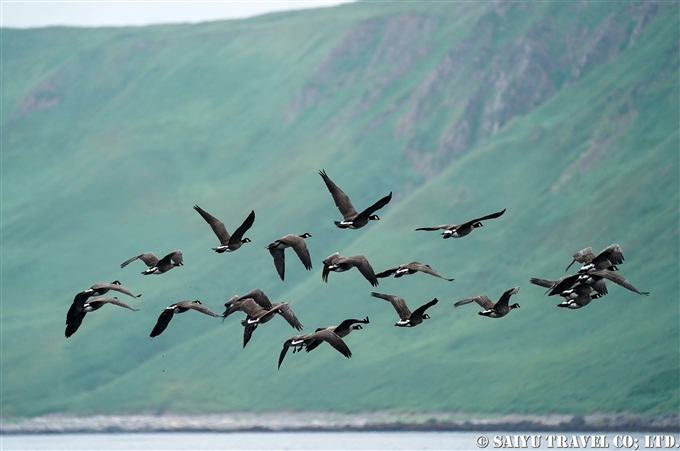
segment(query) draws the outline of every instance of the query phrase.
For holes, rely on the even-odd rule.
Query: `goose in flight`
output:
[[[318,342],[326,342],[343,355],[349,359],[352,355],[351,351],[341,337],[331,330],[326,328],[323,328],[311,334],[297,335],[290,338],[284,342],[282,351],[281,351],[278,362],[278,369],[281,365],[289,348],[293,347],[293,353],[299,351],[307,345]]]
[[[197,204],[193,208],[197,211],[210,226],[220,242],[220,246],[212,249],[216,252],[221,253],[234,251],[238,249],[245,243],[249,243],[252,241],[248,238],[242,238],[245,232],[252,227],[255,219],[255,214],[253,210],[243,223],[235,231],[232,235],[229,234],[224,224],[219,220],[201,208]]]
[[[530,281],[533,284],[544,287],[549,289],[546,293],[550,296],[560,295],[573,289],[580,284],[585,284],[581,278],[581,274],[576,274],[572,275],[567,275],[556,280],[552,280],[536,278],[531,278]],[[600,277],[601,278],[592,278],[591,282],[589,285],[602,296],[606,295],[608,292],[604,279]]]
[[[382,208],[389,203],[392,197],[392,192],[358,214],[349,198],[328,176],[324,170],[320,170],[319,174],[322,178],[332,196],[336,206],[343,216],[343,221],[334,221],[335,225],[340,228],[358,229],[367,225],[370,220],[378,220],[380,219],[374,212]]]
[[[65,335],[67,339],[76,332],[80,326],[85,315],[90,312],[95,311],[107,304],[113,304],[134,311],[138,311],[117,298],[103,297],[98,297],[86,300],[83,304],[77,304],[75,299],[67,314]]]
[[[87,300],[91,297],[98,296],[102,296],[112,290],[122,293],[134,298],[140,297],[141,295],[136,295],[124,286],[117,280],[110,283],[104,282],[96,284],[87,289],[76,294],[68,313],[67,320],[68,323],[68,318],[74,317],[82,311]]]
[[[384,299],[392,304],[400,318],[400,320],[394,325],[400,327],[414,327],[423,322],[423,320],[430,319],[430,316],[425,311],[432,306],[438,303],[438,299],[436,298],[429,302],[421,306],[411,313],[404,299],[393,295],[373,292],[370,294],[374,297]]]
[[[181,250],[175,250],[159,260],[153,253],[149,252],[138,255],[129,259],[121,264],[121,268],[123,268],[132,262],[139,259],[147,265],[148,269],[142,272],[143,275],[156,274],[162,274],[172,269],[177,266],[183,266],[183,255]]]
[[[330,330],[342,338],[346,337],[350,333],[355,330],[361,330],[362,328],[361,324],[369,324],[369,319],[367,316],[364,320],[352,319],[346,319],[337,326],[329,326],[321,328],[317,328],[315,332],[318,332],[322,330]],[[324,340],[312,340],[305,347],[306,352],[310,352],[321,344]]]
[[[292,247],[307,270],[312,270],[312,264],[310,254],[306,244],[305,239],[311,237],[310,233],[305,233],[302,235],[298,235],[290,234],[276,240],[267,247],[274,260],[275,267],[282,281],[284,280],[285,270],[285,259],[284,250],[287,248]]]
[[[166,307],[160,315],[150,335],[151,338],[158,336],[164,331],[175,314],[179,314],[184,313],[190,310],[194,310],[213,317],[220,317],[216,313],[212,312],[209,308],[205,306],[198,300],[193,301],[183,300]]]
[[[394,275],[396,279],[406,275],[414,274],[419,271],[448,281],[453,281],[453,278],[445,278],[435,270],[428,265],[424,265],[416,261],[401,265],[382,272],[376,275],[377,278],[385,278]]]
[[[339,272],[343,272],[347,271],[353,267],[356,267],[365,278],[366,278],[372,286],[378,286],[378,281],[372,267],[364,255],[357,255],[346,257],[342,257],[336,252],[322,261],[324,265],[322,273],[322,278],[324,282],[327,282],[330,271]]]
[[[465,223],[459,224],[446,224],[430,227],[425,227],[414,229],[417,231],[434,231],[442,229],[445,231],[442,234],[444,239],[451,238],[460,238],[468,235],[476,228],[482,227],[483,225],[481,221],[497,218],[504,214],[506,209],[489,215],[474,219]]]
[[[509,301],[510,297],[519,291],[520,287],[516,287],[511,289],[510,289],[503,293],[499,301],[495,305],[487,295],[482,295],[462,300],[455,303],[453,307],[456,307],[473,302],[477,302],[485,310],[477,314],[493,318],[499,318],[508,314],[512,309],[521,307],[516,303],[509,306]]]

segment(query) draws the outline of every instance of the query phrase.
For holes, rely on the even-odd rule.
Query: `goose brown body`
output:
[[[241,248],[244,243],[250,243],[251,239],[242,237],[252,226],[255,219],[255,214],[253,210],[241,225],[236,229],[232,235],[229,234],[223,222],[222,222],[207,212],[197,205],[194,205],[194,208],[210,226],[220,242],[220,246],[211,249],[218,253],[231,252]]]
[[[360,213],[356,211],[349,198],[328,176],[324,170],[320,170],[319,174],[322,178],[332,196],[336,206],[343,216],[343,221],[334,221],[335,225],[340,228],[358,229],[367,225],[370,220],[377,220],[381,219],[373,213],[382,208],[389,203],[392,197],[392,192],[391,192]]]
[[[476,228],[482,227],[483,225],[481,221],[497,218],[501,216],[505,213],[506,209],[502,209],[504,210],[494,213],[460,224],[444,224],[436,226],[417,228],[416,231],[428,231],[445,230],[442,233],[444,239],[453,238],[459,238],[467,236]]]
[[[520,287],[515,287],[504,292],[498,302],[494,304],[487,295],[481,295],[459,301],[454,304],[454,307],[456,307],[470,303],[475,302],[486,310],[477,313],[480,315],[495,318],[500,318],[508,314],[513,309],[521,307],[516,303],[509,306],[509,301],[510,297],[519,291]]]
[[[150,337],[155,337],[159,335],[165,330],[175,314],[179,314],[184,313],[190,310],[194,310],[213,317],[220,317],[216,313],[212,312],[209,308],[205,306],[198,300],[193,301],[183,300],[166,307],[160,315],[155,326],[150,334]]]
[[[159,259],[151,252],[144,253],[131,258],[121,264],[121,268],[123,268],[132,262],[139,259],[146,264],[149,269],[145,270],[141,274],[145,275],[154,274],[163,274],[175,267],[183,265],[183,254],[181,250],[175,250],[165,256],[161,259]]]
[[[276,269],[282,281],[284,280],[285,272],[285,256],[284,251],[288,248],[293,248],[293,249],[305,267],[306,270],[312,270],[312,264],[310,254],[306,244],[305,239],[311,237],[310,233],[305,233],[302,235],[298,235],[290,234],[278,239],[269,245],[268,249],[273,258]]]

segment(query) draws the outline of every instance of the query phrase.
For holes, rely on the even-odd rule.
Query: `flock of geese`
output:
[[[566,271],[576,262],[583,264],[578,272],[555,280],[532,278],[530,283],[547,288],[549,296],[558,295],[565,299],[557,307],[578,309],[607,294],[606,279],[640,295],[648,295],[648,292],[641,292],[617,272],[624,259],[622,251],[618,244],[613,244],[595,255],[590,247],[575,253]],[[303,327],[288,302],[280,303],[272,302],[259,287],[241,296],[235,295],[225,303],[225,312],[220,316],[198,301],[182,300],[163,309],[150,334],[152,338],[161,335],[175,315],[192,310],[214,317],[222,317],[223,321],[230,315],[239,311],[245,313],[243,347],[247,345],[257,327],[280,315],[295,329],[301,331]],[[376,274],[365,255],[341,256],[336,252],[323,260],[322,280],[327,283],[330,272],[345,272],[355,267],[373,287],[378,286],[378,279],[392,276],[398,278],[419,272],[449,281],[455,280],[445,277],[429,266],[415,261],[394,267]],[[78,330],[86,314],[109,304],[132,310],[137,310],[115,297],[103,297],[111,290],[136,298],[140,297],[116,281],[98,284],[76,294],[67,314],[65,336],[70,337]],[[308,353],[325,341],[348,359],[352,353],[343,339],[352,331],[362,329],[361,325],[370,323],[367,317],[363,319],[348,319],[335,326],[319,328],[313,333],[292,336],[284,342],[278,363],[280,367],[290,347],[294,353],[304,348]],[[375,213],[391,201],[392,192],[361,212],[357,212],[347,195],[321,169],[319,173],[344,219],[334,222],[338,228],[358,229],[379,218]],[[251,240],[243,235],[253,226],[256,213],[251,212],[241,225],[230,236],[224,223],[195,204],[194,208],[210,226],[220,243],[213,251],[220,253],[236,251]],[[285,249],[292,248],[307,271],[312,269],[312,263],[306,241],[312,235],[305,233],[301,235],[290,234],[280,238],[267,246],[280,279],[285,279]],[[403,299],[395,295],[372,292],[371,296],[390,302],[400,319],[394,326],[415,327],[431,317],[425,312],[439,302],[437,297],[412,311]],[[455,307],[475,302],[483,309],[477,314],[493,318],[501,318],[520,305],[508,301],[520,290],[519,286],[506,290],[495,304],[486,294],[461,300],[455,303]],[[148,267],[141,275],[163,274],[184,263],[182,250],[174,250],[160,259],[150,252],[134,256],[121,264],[122,269],[138,259]],[[465,237],[475,229],[483,226],[482,221],[498,218],[505,213],[506,209],[459,224],[446,224],[430,227],[417,228],[416,231],[441,231],[444,239]]]

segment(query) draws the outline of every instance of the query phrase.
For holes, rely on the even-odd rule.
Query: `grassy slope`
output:
[[[311,12],[272,15],[247,21],[116,30],[3,30],[2,404],[6,416],[60,410],[80,412],[153,410],[214,411],[238,409],[438,409],[490,412],[547,412],[634,411],[657,414],[678,410],[678,157],[677,14],[659,14],[620,55],[586,67],[584,76],[568,84],[563,66],[553,68],[556,94],[530,113],[513,118],[492,136],[480,135],[471,148],[430,181],[404,153],[405,148],[435,149],[443,134],[464,114],[465,97],[481,88],[490,70],[481,63],[457,70],[438,96],[425,99],[421,119],[406,133],[395,132],[411,107],[410,97],[456,44],[489,27],[494,33],[476,49],[496,56],[504,45],[548,24],[557,37],[579,26],[594,28],[612,12],[600,3],[574,17],[568,6],[540,5],[527,11],[513,7],[501,14],[470,4],[447,7],[371,3]],[[242,328],[232,317],[223,324],[190,312],[175,319],[165,334],[153,340],[146,338],[161,308],[178,299],[200,299],[216,311],[225,299],[259,285],[275,300],[291,301],[307,331],[351,317],[371,316],[371,325],[347,338],[354,355],[350,362],[324,346],[309,356],[288,355],[280,372],[275,367],[281,343],[295,332],[278,319],[257,330],[246,352],[240,348]],[[555,308],[527,279],[559,277],[573,252],[587,246],[599,249],[618,241],[627,256],[621,274],[653,295],[646,299],[614,286],[604,300],[575,313]],[[438,296],[431,321],[410,331],[392,327],[397,317],[386,302],[369,297],[370,287],[357,273],[331,274],[328,286],[320,282],[321,259],[335,251],[366,254],[377,270],[417,259],[456,279],[451,283],[420,275],[383,281],[376,291],[402,295],[412,306]],[[142,295],[137,313],[107,309],[88,316],[74,338],[63,340],[63,317],[73,294],[95,282],[115,279]],[[330,221],[338,215],[316,172],[323,167],[360,207],[392,190],[396,198],[378,222],[359,232],[337,230]],[[254,208],[258,219],[249,234],[254,243],[231,255],[213,254],[214,236],[190,207],[196,203],[224,220],[230,231]],[[282,234],[309,231],[314,270],[307,274],[290,258],[286,283],[280,283],[264,246]],[[484,292],[493,297],[518,284],[521,309],[498,321],[478,317],[474,306],[451,310],[453,301]],[[186,266],[159,277],[140,277],[141,267],[116,268],[127,257],[150,250],[161,254],[176,248],[184,249]],[[442,241],[436,233],[412,232],[415,227],[471,218],[503,208],[508,212],[465,239]],[[425,52],[390,41],[392,29],[414,25]],[[29,93],[59,100],[57,107],[20,114]],[[425,55],[401,74],[390,49],[401,55]],[[316,93],[302,108],[291,108],[299,92]],[[352,48],[355,31],[366,30],[366,40]],[[560,55],[564,39],[555,38],[550,51]],[[49,79],[56,88],[35,89]]]

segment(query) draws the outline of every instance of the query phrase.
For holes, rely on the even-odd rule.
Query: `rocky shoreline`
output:
[[[157,414],[71,416],[64,414],[52,414],[26,419],[1,419],[0,424],[0,434],[94,433],[208,432],[285,432],[362,431],[511,431],[524,432],[531,431],[584,432],[680,432],[680,415],[672,415],[650,418],[627,414],[618,415],[597,413],[586,415],[528,415],[512,414],[493,416],[484,416],[454,412],[431,412],[409,413],[381,412],[342,413],[332,412],[285,412],[234,412],[215,414]]]

